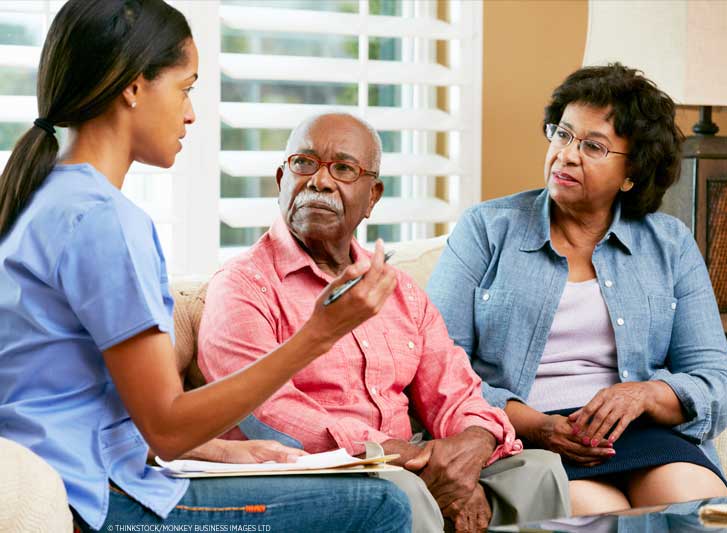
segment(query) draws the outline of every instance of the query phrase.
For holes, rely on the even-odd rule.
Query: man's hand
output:
[[[478,483],[475,488],[469,500],[462,505],[459,500],[454,502],[442,510],[442,515],[452,520],[456,532],[478,532],[487,529],[492,513],[489,503],[486,498],[483,487]]]
[[[388,462],[392,464],[399,466],[416,473],[426,466],[431,455],[432,441],[427,442],[422,448],[400,439],[390,439],[380,444],[386,455],[395,454],[400,454],[399,458]]]
[[[495,449],[496,443],[495,438],[487,431],[478,427],[471,427],[457,435],[432,441],[428,443],[431,447],[431,452],[426,465],[421,473],[421,477],[438,503],[440,509],[444,509],[457,501],[460,508],[464,508],[478,486],[480,472]]]
[[[583,438],[576,433],[568,418],[560,415],[548,415],[537,433],[536,445],[559,454],[565,459],[586,467],[595,466],[614,456],[616,452],[608,442],[604,440],[597,441],[597,446],[590,446],[590,438],[587,445],[583,443]]]

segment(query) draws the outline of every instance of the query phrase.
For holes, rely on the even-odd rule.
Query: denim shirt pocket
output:
[[[478,353],[485,361],[501,363],[504,346],[507,339],[514,299],[514,291],[510,290],[484,288],[480,287],[475,289],[474,313],[475,325],[478,341]]]
[[[674,296],[654,295],[648,295],[650,319],[648,344],[650,361],[657,366],[663,366],[667,355],[670,342],[674,318],[677,305],[677,300]]]

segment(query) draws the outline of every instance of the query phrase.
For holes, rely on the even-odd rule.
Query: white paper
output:
[[[225,463],[191,460],[185,460],[165,461],[158,457],[154,459],[161,466],[175,473],[216,472],[237,472],[301,470],[332,468],[361,463],[363,461],[348,454],[344,448],[337,450],[298,457],[296,462],[290,463],[278,463],[272,462],[243,464]]]

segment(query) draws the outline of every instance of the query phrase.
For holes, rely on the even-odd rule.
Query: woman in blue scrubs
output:
[[[163,255],[152,220],[119,192],[132,161],[170,168],[187,129],[196,119],[188,96],[197,78],[197,51],[184,16],[160,0],[69,0],[54,19],[43,48],[38,75],[38,119],[16,145],[0,179],[0,436],[19,442],[47,460],[62,476],[77,521],[83,530],[110,530],[119,524],[232,525],[269,526],[274,530],[336,530],[401,531],[410,528],[410,511],[405,496],[387,481],[359,476],[239,478],[188,480],[168,478],[145,464],[149,446],[164,459],[173,459],[207,442],[239,422],[299,370],[324,353],[343,335],[377,312],[395,285],[393,270],[384,265],[381,244],[371,264],[354,264],[332,286],[364,273],[364,280],[342,298],[349,300],[332,312],[321,303],[330,289],[323,292],[308,322],[294,337],[257,364],[222,381],[184,393],[174,360],[172,305]],[[261,443],[240,443],[240,454],[255,449],[263,459],[300,453],[280,446],[260,453]],[[59,156],[54,126],[70,127],[71,141],[68,150]]]

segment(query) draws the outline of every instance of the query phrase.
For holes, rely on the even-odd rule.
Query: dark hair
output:
[[[0,178],[0,239],[6,234],[55,164],[59,148],[57,140],[51,132],[51,125],[66,127],[77,125],[102,114],[123,91],[140,75],[152,81],[166,68],[180,64],[186,59],[184,45],[191,36],[189,25],[182,14],[161,0],[69,0],[58,13],[51,25],[42,50],[37,81],[38,116],[47,122],[39,121],[18,140]]]
[[[684,136],[675,122],[675,105],[672,99],[639,71],[615,62],[606,66],[584,67],[569,75],[563,83],[553,91],[551,103],[545,108],[543,127],[549,123],[559,123],[566,106],[571,103],[580,103],[599,108],[611,107],[615,133],[629,141],[628,176],[635,186],[627,193],[619,192],[624,217],[639,218],[657,210],[667,189],[677,180],[680,172],[681,146]]]

